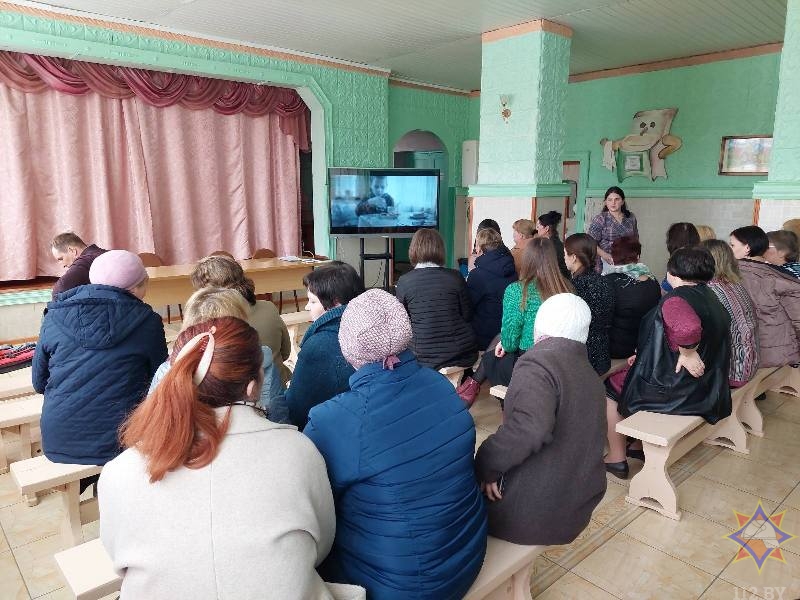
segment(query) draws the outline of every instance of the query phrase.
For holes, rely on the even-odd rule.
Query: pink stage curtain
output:
[[[81,73],[83,83],[60,73],[53,85],[36,70],[34,77],[11,53],[0,52],[0,164],[3,234],[0,238],[0,280],[14,280],[61,274],[49,251],[49,242],[54,234],[71,229],[88,241],[109,248],[125,248],[137,252],[155,252],[169,264],[189,263],[215,250],[224,249],[242,259],[263,246],[285,255],[299,251],[299,140],[308,134],[306,108],[284,117],[275,109],[254,118],[251,106],[268,101],[261,96],[283,92],[243,92],[221,80],[203,87],[198,77],[179,84],[171,77],[139,80],[176,98],[178,89],[185,89],[182,99],[165,106],[134,93],[122,93],[105,79],[92,79],[90,63],[73,63],[69,73]],[[85,84],[87,92],[56,92],[58,85],[78,91]],[[144,71],[129,69],[138,73],[124,75],[135,81]],[[189,109],[187,103],[207,106],[205,110]],[[91,93],[107,85],[112,91]],[[122,79],[121,71],[115,71],[114,78]]]

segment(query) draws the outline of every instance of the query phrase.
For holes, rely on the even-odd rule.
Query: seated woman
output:
[[[327,579],[357,584],[366,588],[369,600],[454,600],[462,598],[480,572],[486,547],[486,510],[474,475],[473,458],[476,432],[472,417],[447,380],[436,372],[421,367],[407,348],[412,336],[411,325],[403,306],[391,295],[380,290],[370,290],[350,302],[341,319],[339,338],[343,355],[356,370],[351,379],[352,389],[312,409],[305,432],[325,458],[336,504],[337,524],[333,548],[321,571]]]
[[[522,265],[524,251],[527,245],[534,237],[537,231],[536,224],[532,221],[528,219],[519,219],[512,224],[514,247],[510,251],[514,261],[516,272],[520,273]]]
[[[720,239],[702,241],[701,246],[708,250],[714,259],[715,265],[715,276],[708,284],[731,317],[730,335],[731,355],[729,374],[729,385],[733,388],[742,387],[754,376],[759,366],[759,351],[758,324],[754,305],[742,282],[742,277],[730,246]]]
[[[671,225],[667,231],[666,236],[666,243],[667,251],[670,256],[678,249],[684,247],[692,247],[698,245],[701,240],[700,235],[694,224],[687,222],[678,222]],[[661,281],[661,287],[664,294],[672,290],[666,277]]]
[[[182,330],[213,318],[228,317],[233,317],[246,321],[250,313],[250,307],[242,295],[234,289],[216,288],[201,288],[188,299],[183,309]],[[268,410],[270,419],[277,422],[281,422],[281,415],[274,415],[270,408],[274,399],[283,393],[284,389],[278,370],[274,365],[270,348],[266,346],[261,346],[264,353],[263,378],[259,405]],[[154,376],[147,394],[152,393],[171,367],[171,363],[169,359],[160,365]]]
[[[572,285],[561,275],[555,256],[552,242],[547,238],[534,238],[526,247],[519,281],[513,283],[506,288],[503,300],[503,315],[499,340],[489,347],[483,356],[479,367],[471,378],[467,378],[458,389],[461,398],[471,404],[479,393],[481,384],[487,379],[494,385],[509,385],[516,361],[534,344],[533,327],[541,303],[554,295],[572,291]]]
[[[635,354],[640,322],[645,315],[658,304],[661,297],[660,287],[655,277],[646,265],[639,262],[641,251],[641,244],[636,237],[626,236],[616,239],[611,246],[611,255],[614,261],[614,266],[607,266],[604,278],[611,283],[615,296],[611,327],[609,333],[609,349],[611,359],[623,359]]]
[[[176,340],[177,356],[160,386],[132,413],[120,436],[127,450],[105,466],[100,477],[100,537],[117,570],[124,574],[121,599],[170,598],[329,599],[331,595],[314,568],[329,552],[336,527],[333,500],[323,459],[311,443],[291,426],[271,423],[254,406],[261,382],[262,350],[257,332],[242,320],[224,316],[185,329]]]
[[[41,423],[43,453],[53,462],[94,465],[103,465],[122,452],[118,439],[118,429],[126,417],[143,399],[156,369],[168,357],[162,318],[142,301],[147,288],[148,276],[140,258],[127,250],[110,250],[96,257],[89,270],[90,283],[61,293],[47,306],[32,364],[33,389],[44,395]],[[84,487],[92,482],[83,481]]]
[[[502,314],[502,304],[505,288],[517,279],[513,258],[508,249],[503,244],[500,234],[490,227],[478,231],[476,238],[478,252],[474,267],[469,274],[467,285],[474,311],[472,325],[479,348],[486,348],[495,336],[499,333]]]
[[[606,381],[607,395],[608,454],[606,458],[606,470],[625,480],[628,475],[625,436],[616,433],[615,426],[625,417],[638,411],[701,416],[712,424],[731,414],[731,399],[728,377],[730,357],[730,316],[707,284],[714,276],[714,259],[706,249],[694,247],[678,249],[670,258],[667,267],[667,279],[672,289],[642,321],[636,356],[630,359],[631,369],[615,373]],[[632,451],[629,456],[642,459],[640,449]]]
[[[730,237],[730,246],[738,262],[743,284],[755,306],[758,325],[759,347],[759,367],[776,367],[800,363],[800,282],[781,267],[769,264],[764,256],[769,248],[769,239],[762,229],[756,226],[746,226],[732,231]]]
[[[536,228],[537,236],[550,239],[553,244],[557,260],[561,273],[568,278],[570,274],[566,266],[563,250],[564,246],[559,237],[558,226],[561,221],[562,214],[554,210],[537,217]]]
[[[592,512],[606,492],[606,477],[603,465],[603,451],[605,431],[602,384],[588,361],[585,344],[592,314],[585,302],[573,294],[553,295],[541,305],[535,323],[535,345],[518,360],[505,400],[504,422],[497,431],[482,443],[476,454],[476,472],[489,501],[489,534],[516,544],[535,545],[567,544],[573,541],[588,524]]]
[[[308,303],[305,309],[311,312],[312,323],[300,343],[300,350],[290,385],[284,396],[273,403],[278,411],[288,410],[288,422],[301,429],[307,424],[309,409],[349,389],[349,378],[355,372],[342,355],[339,343],[339,330],[341,316],[349,302],[364,291],[363,284],[360,277],[353,267],[340,261],[334,261],[315,269],[305,277],[303,282],[307,289]]]
[[[264,300],[256,300],[254,281],[246,277],[241,265],[231,258],[220,255],[213,255],[200,260],[190,275],[192,285],[196,289],[207,287],[229,288],[238,291],[248,303],[248,322],[258,332],[261,345],[269,347],[273,362],[284,384],[291,378],[291,373],[284,363],[291,353],[291,341],[286,325],[281,318],[274,303]]]
[[[604,375],[610,368],[609,336],[615,305],[615,296],[610,282],[592,268],[597,262],[597,243],[589,234],[572,234],[566,239],[564,252],[566,265],[572,276],[572,282],[575,287],[575,293],[587,303],[592,313],[592,317],[586,344],[589,360],[598,375]]]
[[[415,269],[399,278],[396,285],[396,297],[405,307],[411,320],[413,335],[410,347],[420,364],[437,370],[447,366],[470,367],[477,361],[477,347],[473,330],[470,324],[473,314],[471,302],[465,281],[457,271],[444,268],[445,258],[444,241],[439,233],[432,229],[419,229],[412,238],[409,248],[409,258]]]
[[[798,262],[798,257],[800,253],[797,236],[794,232],[785,230],[780,230],[767,233],[769,241],[769,247],[764,256],[768,262],[781,267],[791,275],[796,278],[800,278],[800,262]]]

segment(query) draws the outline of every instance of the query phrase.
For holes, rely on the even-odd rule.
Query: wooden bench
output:
[[[439,369],[439,372],[447,378],[453,386],[455,388],[457,388],[461,380],[462,376],[466,369],[465,367],[451,366]]]
[[[667,468],[700,443],[722,446],[743,454],[748,454],[746,431],[738,419],[737,407],[747,392],[743,387],[733,395],[732,415],[712,425],[701,417],[655,413],[646,411],[637,412],[616,425],[617,433],[641,440],[645,457],[644,467],[631,480],[626,501],[639,506],[650,508],[669,518],[679,520],[681,515],[677,505],[677,492],[668,472]]]
[[[796,396],[800,396],[800,367],[794,367],[787,365],[779,369],[780,383],[775,386],[767,386],[766,389],[773,390],[780,393]],[[773,383],[775,381],[770,379],[769,383]]]
[[[741,390],[742,398],[736,407],[739,419],[746,428],[747,432],[758,437],[763,437],[763,417],[760,410],[756,404],[755,398],[767,390],[780,387],[788,376],[790,367],[770,367],[759,369],[751,380],[744,386],[736,390],[732,395],[735,401],[735,394]]]
[[[529,546],[515,544],[489,536],[486,553],[483,565],[477,578],[465,596],[463,600],[531,600],[531,576],[535,559],[546,550],[548,546]]]
[[[291,352],[289,357],[283,363],[293,372],[299,351],[300,336],[299,334],[301,326],[311,322],[311,316],[309,311],[300,311],[292,313],[282,314],[281,317],[288,329],[291,342]]]
[[[32,385],[32,372],[31,367],[26,367],[12,372],[0,375],[0,400],[6,400],[36,393]]]
[[[97,600],[121,590],[123,578],[114,568],[112,561],[102,544],[100,539],[95,539],[55,554],[55,560],[68,586],[76,600]],[[350,585],[325,583],[334,600],[366,600],[366,591],[358,586]]]
[[[31,458],[36,441],[32,434],[32,428],[38,424],[41,416],[44,397],[40,394],[25,397],[11,401],[0,403],[0,474],[8,472],[7,443],[2,433],[11,428],[19,428],[19,454],[22,459]]]
[[[83,542],[81,525],[99,519],[99,510],[96,497],[81,502],[79,489],[80,479],[100,474],[102,466],[53,463],[43,455],[13,463],[10,467],[11,475],[22,494],[28,496],[52,489],[60,490],[64,509],[64,513],[61,531],[64,542],[68,547]]]

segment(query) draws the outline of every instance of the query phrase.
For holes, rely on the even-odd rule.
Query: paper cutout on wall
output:
[[[641,176],[654,180],[658,177],[667,177],[664,159],[682,146],[682,139],[670,133],[670,128],[678,108],[639,111],[634,115],[630,133],[622,138],[614,140],[603,138],[600,142],[603,147],[603,165],[611,171],[616,171],[619,182],[630,176]]]

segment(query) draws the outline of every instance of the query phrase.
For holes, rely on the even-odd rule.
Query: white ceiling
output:
[[[391,69],[395,76],[467,90],[480,88],[480,33],[544,17],[568,26],[574,30],[570,70],[572,74],[782,41],[787,0],[403,0],[287,0],[239,0],[232,2],[209,0],[56,0],[36,5],[78,11],[97,18],[114,17],[167,28],[174,31],[306,52]]]

